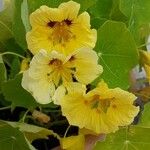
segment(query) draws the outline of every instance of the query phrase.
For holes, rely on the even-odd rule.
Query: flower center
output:
[[[63,63],[62,62],[62,61],[56,58],[52,59],[49,63],[49,65],[52,65],[56,68],[61,67]]]
[[[113,98],[107,98],[109,99],[105,98],[105,99],[100,97],[99,95],[94,95],[89,101],[85,101],[85,104],[88,104],[91,108],[92,109],[96,109],[99,114],[102,110],[105,114],[110,106],[111,100],[115,99]]]
[[[61,43],[64,47],[65,45],[65,43],[69,41],[71,40],[69,39],[75,38],[75,36],[70,30],[70,26],[72,25],[72,21],[67,19],[65,20],[64,20],[61,22],[50,21],[47,25],[51,28],[53,29],[52,33],[50,37],[50,38],[53,42],[53,46],[54,45]]]

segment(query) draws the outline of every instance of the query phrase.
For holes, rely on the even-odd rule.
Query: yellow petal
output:
[[[150,52],[149,52],[142,50],[140,52],[140,58],[141,56],[140,60],[141,58],[141,63],[144,64],[146,64],[150,66]]]
[[[43,104],[47,104],[51,102],[51,96],[54,92],[55,91],[55,87],[53,83],[48,84],[50,83],[43,81],[45,80],[40,80],[40,81],[35,79],[31,77],[30,76],[28,70],[23,73],[22,83],[22,87],[31,93],[32,93],[33,96],[38,103]],[[43,88],[40,88],[41,87]]]
[[[65,2],[59,5],[58,9],[61,9],[59,10],[63,13],[64,21],[66,19],[71,20],[75,19],[77,16],[80,8],[80,4],[77,3],[73,1],[68,1],[70,2]]]
[[[109,109],[108,107],[107,115],[113,123],[115,123],[119,126],[125,126],[131,124],[133,122],[134,118],[138,113],[139,111],[139,107],[134,106],[133,103],[133,102],[136,98],[133,94],[122,90],[118,88],[112,90],[111,91],[113,94],[115,98],[111,103]]]
[[[32,78],[37,79],[46,78],[47,72],[49,71],[50,73],[51,69],[48,65],[49,63],[49,58],[46,51],[45,50],[41,50],[38,54],[34,56],[30,63],[29,74]]]
[[[146,64],[143,65],[143,66],[146,73],[146,77],[150,83],[150,66]]]
[[[61,145],[61,148],[65,150],[84,150],[84,148],[85,140],[84,135],[80,135],[76,136],[71,136],[66,138],[62,138],[60,141]]]
[[[28,48],[34,55],[38,53],[41,49],[45,49],[47,52],[51,52],[53,48],[53,44],[51,40],[49,40],[49,35],[51,35],[51,30],[44,30],[41,28],[37,28],[33,29],[29,32],[26,35],[26,39],[28,44]]]
[[[44,6],[42,6],[31,14],[30,16],[30,20],[31,26],[35,28],[35,27],[39,26],[43,26],[44,28],[48,27],[47,25],[49,21],[62,21],[62,16],[60,10],[56,8],[50,8],[46,6],[42,5]]]
[[[76,58],[75,61],[76,71],[75,76],[79,82],[86,84],[90,83],[91,82],[95,79],[101,74],[103,70],[102,66],[98,65],[98,57],[95,51],[92,50],[88,48],[82,48],[80,49],[76,52],[76,53],[74,57]],[[86,58],[85,56],[86,54]]]
[[[85,94],[86,88],[87,87],[83,84],[76,82],[68,82],[63,85],[67,88],[68,93],[73,93],[71,94],[75,93],[78,93]]]
[[[82,25],[90,28],[91,27],[90,22],[90,17],[88,13],[87,12],[83,12],[83,13],[79,15],[76,21],[80,23]]]
[[[58,87],[55,92],[53,97],[52,98],[52,99],[54,103],[54,104],[59,105],[60,105],[60,102],[65,95],[66,93],[66,88],[62,85]]]
[[[86,28],[85,24],[84,26],[82,22],[74,22],[74,23],[71,28],[71,30],[70,28],[71,32],[75,35],[75,38],[69,41],[71,42],[67,44],[69,45],[65,45],[71,47],[73,47],[73,45],[75,49],[77,49],[83,47],[87,47],[94,48],[96,43],[97,37],[97,31],[95,29],[91,29],[87,26]],[[74,46],[75,44],[76,43],[77,43],[76,46]]]

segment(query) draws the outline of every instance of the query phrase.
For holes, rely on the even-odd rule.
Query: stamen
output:
[[[58,66],[62,65],[62,61],[56,58],[52,59],[49,63],[49,65],[53,65]]]
[[[64,21],[69,27],[72,23],[72,21],[68,19],[65,19]]]
[[[48,23],[48,26],[52,28],[53,28],[52,34],[50,36],[51,38],[49,39],[53,41],[53,45],[55,45],[59,43],[60,43],[65,46],[65,43],[71,40],[71,39],[75,39],[76,37],[71,31],[69,26],[72,24],[72,21],[68,19],[62,21],[61,22],[51,21]]]
[[[51,21],[47,23],[48,26],[52,28],[54,27],[57,22],[55,21]]]
[[[76,59],[74,55],[70,57],[69,61],[74,61]]]

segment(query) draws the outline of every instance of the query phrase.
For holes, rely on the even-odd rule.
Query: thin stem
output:
[[[148,45],[150,45],[150,42],[146,43],[145,43],[139,46],[138,49]]]
[[[150,97],[146,95],[135,92],[134,93],[135,95],[144,97],[148,99],[150,99]]]
[[[0,112],[2,110],[10,109],[11,107],[12,106],[8,106],[0,108]]]
[[[69,125],[65,132],[64,137],[65,138],[66,137],[69,130],[71,126],[72,125]]]
[[[12,52],[5,52],[0,54],[0,55],[4,56],[2,55],[14,55],[19,57],[23,59],[25,59],[25,57],[19,54]]]
[[[24,114],[21,120],[22,123],[23,121],[23,124],[27,115],[30,110],[27,110]]]

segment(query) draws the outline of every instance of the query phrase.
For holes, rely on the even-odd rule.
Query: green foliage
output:
[[[18,131],[20,130],[11,126],[7,123],[2,121],[0,121],[0,149],[5,150],[34,150],[36,149],[32,147],[27,140],[22,132]]]
[[[38,105],[34,99],[31,95],[31,94],[27,92],[27,91],[22,88],[21,83],[22,78],[22,74],[20,74],[16,76],[15,79],[13,79],[3,83],[2,87],[2,91],[5,97],[5,99],[12,102],[12,107],[20,106],[23,107],[30,109],[32,109],[38,106]]]
[[[150,1],[148,0],[140,0],[136,1],[132,0],[120,0],[120,8],[123,13],[128,17],[132,19],[133,19],[133,17],[139,21],[139,23],[149,23],[150,21],[150,16],[149,18],[150,11],[149,7],[150,5]]]
[[[142,113],[141,119],[139,125],[142,126],[146,128],[146,127],[149,128],[150,128],[150,103],[147,103],[144,107],[144,111]]]
[[[12,33],[11,29],[12,25],[12,17],[13,11],[11,3],[8,1],[4,1],[4,8],[2,12],[0,12],[0,51],[2,51],[4,49],[5,45],[5,40],[6,40],[12,37]]]
[[[141,25],[145,24],[149,24],[150,20],[150,1],[148,0],[137,0],[139,1],[131,0],[120,0],[120,10],[128,17],[129,21],[128,25],[130,30],[134,36],[135,39],[138,44],[139,44],[141,39],[140,38],[140,32],[139,27],[140,29]]]
[[[25,28],[23,24],[23,22],[21,18],[21,5],[23,1],[24,0],[14,0],[14,10],[13,23],[12,30],[17,43],[25,50],[27,49],[26,38],[26,33]]]
[[[96,27],[94,28],[98,29],[98,27],[102,25],[105,21],[112,20],[118,21],[127,22],[127,17],[120,11],[119,6],[119,2],[121,1],[117,0],[99,0],[89,9],[89,13],[90,13],[92,17],[91,21],[92,27]]]
[[[98,33],[98,37],[97,44],[95,49],[99,54],[100,60],[100,64],[103,66],[104,70],[102,77],[110,86],[111,87],[120,87],[126,90],[129,86],[129,72],[138,62],[138,56],[137,49],[131,34],[123,23],[115,22],[111,21],[107,21],[103,26],[99,28]]]
[[[6,80],[6,70],[5,66],[3,62],[2,56],[0,54],[0,92],[1,90],[2,83]]]
[[[29,17],[28,5],[28,1],[27,0],[23,0],[22,4],[21,5],[21,18],[25,28],[26,32],[30,31],[31,27],[30,28]]]
[[[30,142],[31,143],[36,139],[48,139],[49,134],[50,135],[54,135],[53,136],[58,138],[59,140],[59,136],[51,130],[50,130],[40,127],[37,126],[24,123],[12,122],[7,122],[8,124],[15,128],[19,128],[19,131],[23,132],[25,136]]]
[[[9,78],[13,79],[16,75],[17,74],[19,73],[20,69],[20,61],[18,57],[15,57],[12,62],[11,67],[10,74]]]
[[[149,138],[150,136],[150,128],[140,127],[135,126],[131,126],[128,130],[128,128],[125,128],[121,129],[115,133],[107,135],[106,140],[102,142],[98,142],[94,150],[148,150],[150,146]]]
[[[29,0],[28,0],[29,10],[30,13],[34,11],[40,7],[40,6],[45,5],[49,6],[50,7],[58,7],[62,2],[66,2],[69,0],[48,0],[50,1],[46,0],[31,0],[33,1]],[[81,11],[85,11],[86,10],[96,2],[96,0],[91,0],[93,1],[89,0],[73,0],[75,1],[79,3],[80,3],[81,7]]]

